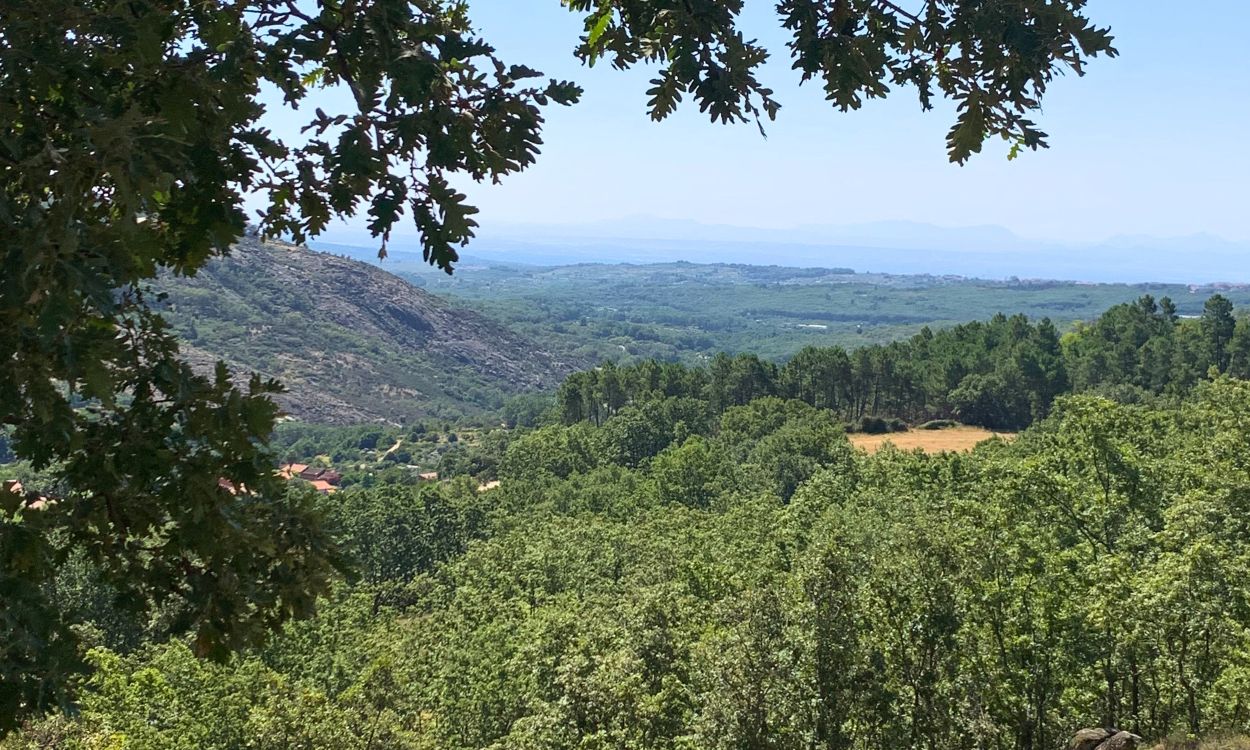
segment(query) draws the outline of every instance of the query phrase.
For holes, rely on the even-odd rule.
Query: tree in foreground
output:
[[[64,685],[81,660],[69,622],[52,597],[51,574],[69,555],[85,555],[122,605],[141,613],[160,603],[178,612],[174,630],[193,630],[200,653],[219,653],[254,640],[288,617],[305,614],[341,563],[309,500],[286,497],[276,483],[265,446],[277,412],[270,398],[281,386],[254,377],[242,386],[222,365],[211,375],[193,372],[184,362],[146,284],[159,273],[194,274],[209,258],[224,255],[245,230],[244,196],[264,200],[255,222],[266,236],[314,237],[335,217],[364,216],[382,246],[404,216],[416,224],[427,260],[449,272],[474,231],[474,210],[452,182],[495,180],[528,167],[538,154],[543,107],[576,103],[580,89],[502,60],[473,31],[466,4],[449,0],[352,0],[232,2],[51,0],[0,6],[0,163],[5,234],[0,302],[0,421],[17,455],[63,478],[64,497],[38,511],[17,494],[0,500],[0,729],[64,698]],[[795,69],[804,81],[819,81],[832,105],[846,111],[897,87],[914,86],[926,109],[935,95],[954,99],[959,113],[948,139],[951,160],[963,163],[992,135],[1009,140],[1013,154],[1045,145],[1044,135],[1030,119],[1053,76],[1113,51],[1110,35],[1083,16],[1084,0],[931,0],[915,13],[886,0],[781,0],[777,5]],[[756,74],[769,54],[737,26],[742,0],[565,0],[586,22],[575,52],[584,62],[656,68],[647,112],[661,120],[688,98],[715,122],[759,122],[775,117],[781,105]],[[265,127],[262,89],[306,116],[298,140],[283,140]],[[350,107],[326,113],[322,88],[347,92]]]

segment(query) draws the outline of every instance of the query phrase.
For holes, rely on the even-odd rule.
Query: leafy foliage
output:
[[[786,45],[803,83],[819,77],[828,100],[842,111],[861,107],[865,99],[886,97],[892,86],[914,86],[926,110],[937,93],[955,101],[960,114],[948,137],[950,159],[962,163],[980,149],[988,136],[998,135],[1020,147],[1037,149],[1046,137],[1026,115],[1040,108],[1040,100],[1053,76],[1068,69],[1083,75],[1086,59],[1102,54],[1116,55],[1108,30],[1096,28],[1083,14],[1084,0],[987,5],[949,1],[928,2],[918,16],[893,3],[876,0],[782,0],[776,5],[783,25],[793,38]],[[648,92],[649,115],[657,121],[669,116],[687,94],[714,122],[756,121],[775,118],[781,106],[756,74],[769,52],[737,28],[743,0],[698,0],[678,5],[602,0],[573,0],[567,4],[572,11],[587,14],[579,56],[593,65],[600,57],[623,69],[642,61],[659,64],[659,73]]]
[[[374,230],[385,238],[406,203],[423,234],[430,259],[449,269],[473,225],[462,195],[449,188],[448,173],[492,179],[530,164],[537,149],[541,103],[575,101],[579,91],[570,84],[526,85],[535,72],[502,64],[471,32],[463,7],[435,2],[369,2],[349,12],[328,4],[307,14],[294,4],[152,2],[120,7],[62,0],[47,5],[5,7],[0,58],[0,114],[6,124],[0,147],[4,186],[1,208],[9,234],[3,261],[0,408],[5,426],[14,425],[13,448],[40,469],[56,464],[75,492],[46,513],[30,514],[6,501],[0,521],[0,578],[6,591],[6,621],[0,725],[58,698],[74,653],[66,621],[47,604],[41,585],[68,549],[85,549],[133,605],[174,595],[188,600],[200,652],[213,653],[248,642],[292,615],[307,614],[337,561],[306,502],[284,501],[262,443],[272,430],[278,384],[256,378],[239,390],[222,367],[211,378],[195,374],[180,360],[174,338],[152,307],[144,284],[162,268],[189,275],[243,234],[242,192],[260,191],[270,198],[262,219],[268,232],[301,238],[318,233],[332,216],[368,212]],[[281,142],[261,124],[260,87],[275,86],[291,107],[309,99],[316,85],[349,87],[359,113],[328,116],[317,107],[307,139],[297,146]],[[249,492],[235,495],[218,485],[222,481]],[[394,158],[413,170],[391,169]]]
[[[79,718],[35,721],[1,747],[138,745],[229,749],[245,740],[258,746],[369,747],[427,748],[728,747],[907,747],[1041,750],[1062,744],[1077,726],[1118,723],[1151,738],[1247,732],[1250,600],[1240,582],[1250,573],[1249,472],[1243,440],[1250,423],[1250,384],[1221,377],[1173,407],[1122,405],[1097,396],[1064,396],[1047,418],[1012,442],[991,441],[969,454],[853,453],[821,409],[769,396],[732,409],[698,434],[678,438],[678,405],[648,411],[674,441],[635,467],[620,465],[608,424],[541,427],[509,447],[501,487],[481,494],[454,482],[417,490],[349,489],[338,511],[351,520],[350,543],[369,549],[370,576],[337,594],[317,619],[289,624],[272,644],[218,665],[196,661],[180,641],[148,646],[126,655],[98,649]],[[563,479],[526,461],[541,441],[562,446],[575,440],[585,446],[585,467]],[[760,480],[783,475],[792,455],[812,456],[813,464],[793,487]]]

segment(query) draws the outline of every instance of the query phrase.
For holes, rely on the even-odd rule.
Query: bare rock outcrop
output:
[[[1141,737],[1130,732],[1107,727],[1081,729],[1074,736],[1069,744],[1069,750],[1135,750],[1140,742]]]

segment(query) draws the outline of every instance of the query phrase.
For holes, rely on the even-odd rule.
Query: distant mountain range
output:
[[[469,256],[485,260],[540,265],[561,265],[577,263],[648,263],[681,260],[698,263],[733,263],[811,267],[848,267],[862,272],[949,275],[991,279],[1022,278],[1131,283],[1150,282],[1197,283],[1250,281],[1250,242],[1236,242],[1205,234],[1169,238],[1122,236],[1095,243],[1065,243],[1026,239],[1000,226],[944,227],[903,221],[879,222],[841,226],[813,225],[779,229],[702,224],[697,222],[637,217],[619,220],[567,225],[488,225],[465,251]],[[374,242],[364,232],[339,231],[324,238],[330,244],[374,246]],[[393,237],[390,247],[397,257],[420,250],[415,237]]]
[[[285,244],[244,240],[228,258],[212,261],[193,278],[163,279],[161,289],[169,293],[167,314],[183,341],[183,352],[194,366],[207,367],[220,358],[242,374],[253,371],[279,379],[289,391],[278,399],[287,413],[308,421],[340,423],[404,422],[422,418],[470,416],[495,409],[508,394],[553,390],[568,373],[588,363],[554,357],[531,341],[478,314],[445,301],[369,264]]]

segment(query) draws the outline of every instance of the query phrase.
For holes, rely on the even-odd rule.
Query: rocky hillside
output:
[[[167,314],[183,339],[184,354],[198,367],[222,359],[238,371],[254,371],[280,379],[289,390],[280,400],[290,415],[316,422],[351,423],[379,420],[402,422],[416,418],[465,416],[487,412],[512,394],[553,389],[566,374],[586,363],[559,360],[485,317],[442,300],[381,269],[356,261],[286,244],[244,240],[228,258],[212,262],[194,278],[165,280],[161,289],[169,293]]]

